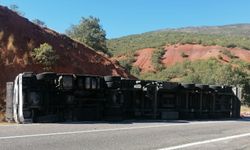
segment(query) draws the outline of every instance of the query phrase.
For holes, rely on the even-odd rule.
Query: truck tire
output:
[[[224,86],[223,89],[225,92],[231,93],[232,91],[232,87],[230,86]]]
[[[85,89],[88,89],[86,90],[91,89],[92,84],[91,86],[92,82],[91,84],[91,77],[86,77],[84,82],[85,84]]]
[[[195,88],[195,84],[190,84],[182,83],[181,86],[186,89],[194,89]]]
[[[106,82],[107,88],[114,89],[120,88],[120,82]]]
[[[179,84],[177,83],[163,82],[163,84],[162,88],[164,89],[171,90],[175,90],[179,88]]]
[[[24,72],[23,75],[23,77],[34,77],[36,75],[32,72]]]
[[[97,89],[98,85],[97,80],[96,78],[91,78],[91,89]]]
[[[221,88],[221,86],[215,85],[209,85],[209,89],[210,88],[214,90],[220,90]]]
[[[121,79],[121,77],[119,76],[104,76],[104,80],[107,82],[120,81]]]
[[[43,73],[37,74],[36,76],[37,80],[49,80],[53,79],[57,77],[57,74],[53,72],[45,72]]]
[[[195,84],[195,87],[201,89],[201,90],[205,90],[209,88],[209,85],[203,84]]]
[[[124,80],[121,80],[121,88],[128,89],[129,88],[133,88],[135,84],[135,80],[126,79],[122,79]]]
[[[133,88],[136,82],[135,80],[128,80],[128,88]]]

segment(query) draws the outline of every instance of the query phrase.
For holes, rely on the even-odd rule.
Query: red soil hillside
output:
[[[140,50],[135,53],[136,57],[136,60],[134,64],[132,65],[139,67],[142,71],[143,72],[154,71],[154,66],[153,66],[151,58],[153,54],[154,50],[153,48],[148,48]]]
[[[59,56],[60,58],[58,61],[56,67],[51,71],[59,72],[78,73],[82,73],[100,75],[119,75],[125,77],[132,77],[121,67],[117,65],[107,58],[99,54],[87,47],[75,41],[64,35],[58,33],[47,28],[42,28],[32,23],[25,18],[21,17],[7,8],[0,6],[0,72],[0,90],[3,96],[3,90],[7,81],[13,81],[16,75],[21,72],[28,71],[32,71],[38,73],[43,71],[42,67],[34,62],[33,61],[30,54],[33,49],[40,46],[40,44],[45,43],[50,44]],[[0,111],[1,109],[1,103],[3,103],[3,99],[0,99]]]
[[[175,64],[178,62],[182,62],[186,60],[193,61],[201,59],[217,58],[219,60],[226,63],[230,61],[231,59],[229,53],[238,59],[248,62],[250,62],[250,51],[248,50],[241,49],[237,48],[227,48],[219,46],[205,46],[193,44],[185,44],[183,45],[174,45],[166,46],[165,49],[165,53],[163,57],[161,59],[162,64],[166,66],[170,66]],[[136,60],[133,66],[138,66],[141,70],[143,72],[153,71],[154,69],[151,59],[154,49],[148,48],[140,50],[139,49],[136,53],[137,56],[135,58]]]
[[[167,66],[172,65],[178,62],[183,62],[184,60],[188,60],[192,61],[200,59],[207,59],[213,57],[217,58],[222,57],[220,59],[223,61],[227,62],[231,59],[228,55],[224,54],[229,52],[234,56],[244,61],[250,62],[250,51],[242,49],[236,48],[226,48],[219,46],[206,46],[198,45],[186,44],[184,45],[176,45],[166,46],[165,48],[166,52],[162,59],[162,63],[166,65]],[[182,55],[187,55],[185,56]]]

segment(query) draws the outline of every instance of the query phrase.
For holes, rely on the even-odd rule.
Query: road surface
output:
[[[250,149],[250,120],[244,119],[239,120],[215,121],[195,121],[149,122],[151,121],[143,122],[128,121],[115,123],[96,122],[64,123],[46,124],[0,125],[0,150],[12,150],[16,149],[21,150],[71,150],[83,150],[87,149],[92,150],[129,150],[166,149],[188,149],[186,150],[201,149]]]

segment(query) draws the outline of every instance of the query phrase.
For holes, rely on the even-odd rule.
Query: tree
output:
[[[18,15],[23,16],[24,16],[24,12],[23,12],[19,10],[19,6],[15,5],[17,4],[12,4],[9,6],[9,10],[10,9],[18,14]]]
[[[34,59],[35,60],[39,63],[43,65],[44,65],[44,70],[49,70],[54,66],[56,62],[59,58],[58,54],[57,56],[56,54],[51,45],[50,45],[46,43],[42,44],[41,43],[40,47],[34,49],[33,53],[32,51],[32,56]]]
[[[76,25],[73,25],[66,31],[67,35],[74,39],[84,43],[93,48],[96,50],[101,51],[105,53],[107,53],[106,38],[106,33],[100,24],[100,20],[99,19],[92,16],[91,16],[87,18],[82,17],[80,24]]]
[[[45,22],[42,21],[38,19],[35,19],[31,21],[33,22],[33,23],[41,27],[47,27],[45,23]]]

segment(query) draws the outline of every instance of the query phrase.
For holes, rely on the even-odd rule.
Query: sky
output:
[[[206,26],[221,25],[241,23],[250,23],[250,0],[0,0],[0,5],[8,6],[15,3],[24,14],[24,16],[30,20],[37,19],[44,21],[48,27],[60,33],[64,33],[71,25],[79,23],[81,17],[87,17],[91,15],[100,19],[100,23],[105,31],[109,39],[133,34],[137,34],[161,29],[186,27],[195,26]]]

